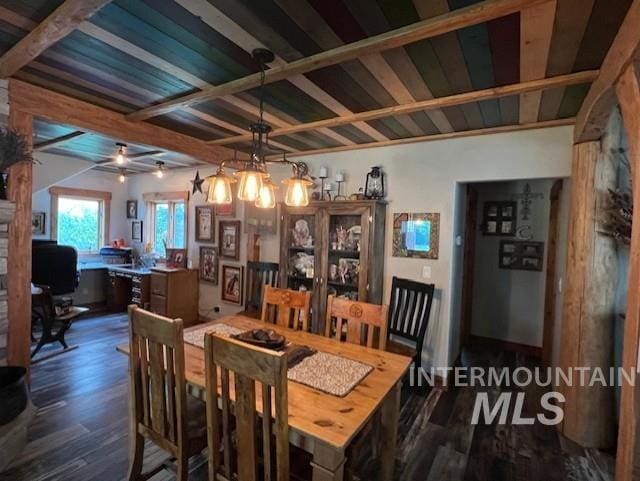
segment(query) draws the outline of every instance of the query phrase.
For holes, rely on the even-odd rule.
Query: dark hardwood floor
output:
[[[18,459],[0,477],[0,481],[60,481],[120,480],[125,478],[128,464],[126,358],[115,351],[115,346],[127,339],[127,323],[125,315],[109,315],[75,322],[68,334],[68,343],[80,345],[78,349],[33,365],[32,400],[39,410],[29,430],[29,444]],[[474,387],[445,391],[435,390],[419,392],[403,390],[396,477],[398,481],[431,481],[448,480],[473,481],[530,480],[612,480],[613,459],[593,450],[584,450],[559,437],[555,428],[537,424],[533,426],[471,426],[469,422],[476,393]],[[357,477],[367,481],[377,479],[378,464],[372,457],[369,442],[353,456]],[[202,458],[194,460],[191,479],[206,480],[206,464]],[[149,445],[145,464],[154,465],[165,457],[165,453]],[[493,362],[517,364],[523,360],[501,352]],[[151,478],[155,481],[176,479],[172,472],[166,471]],[[59,347],[48,345],[44,353]]]

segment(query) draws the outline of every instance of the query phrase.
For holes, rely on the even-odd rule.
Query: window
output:
[[[51,187],[50,192],[51,196],[52,238],[57,240],[59,244],[73,246],[82,254],[97,253],[102,246],[107,244],[108,234],[108,224],[111,193],[106,192],[56,187]]]
[[[174,248],[186,248],[187,228],[186,212],[187,204],[187,193],[177,192],[179,193],[165,193],[145,194],[148,240],[154,253],[161,256],[165,256],[165,241],[167,247]]]

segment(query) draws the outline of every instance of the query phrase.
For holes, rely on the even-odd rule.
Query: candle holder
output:
[[[345,177],[343,172],[337,172],[335,176],[335,181],[338,185],[337,192],[333,199],[334,201],[339,200],[347,200],[346,196],[342,195],[341,190],[341,184],[345,181]]]
[[[341,194],[341,184],[344,183],[344,180],[336,180],[336,182],[338,185],[337,191],[337,195],[335,195],[333,199],[334,201],[339,200],[347,200],[347,197]]]
[[[326,167],[321,167],[320,170],[318,177],[319,178],[321,179],[320,200],[325,200],[325,181],[328,177],[328,173]],[[331,200],[331,197],[329,193],[329,200]],[[331,190],[329,189],[330,190],[326,192],[328,193]]]

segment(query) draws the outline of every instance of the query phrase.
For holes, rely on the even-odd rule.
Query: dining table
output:
[[[288,412],[291,443],[312,454],[313,481],[340,481],[344,480],[345,464],[349,447],[356,437],[374,417],[379,441],[380,477],[381,481],[389,481],[393,479],[400,405],[400,394],[402,381],[412,361],[409,357],[350,343],[343,342],[313,333],[297,331],[269,323],[267,329],[272,329],[295,345],[306,346],[318,352],[326,353],[360,362],[373,368],[349,393],[342,397],[327,393],[300,383],[288,380]],[[204,402],[206,389],[204,349],[185,341],[185,375],[191,394],[200,397]],[[229,315],[185,330],[203,329],[221,324],[244,331],[265,328],[265,323],[242,315]],[[128,355],[129,345],[116,346],[119,351]]]

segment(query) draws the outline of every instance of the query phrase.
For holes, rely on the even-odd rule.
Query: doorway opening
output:
[[[470,183],[463,186],[466,191],[466,199],[461,304],[460,346],[463,357],[466,352],[480,350],[516,352],[537,359],[548,365],[554,356],[554,342],[560,336],[556,329],[556,319],[561,315],[561,303],[559,299],[564,263],[566,231],[568,220],[568,198],[563,179],[529,179],[498,182]]]

